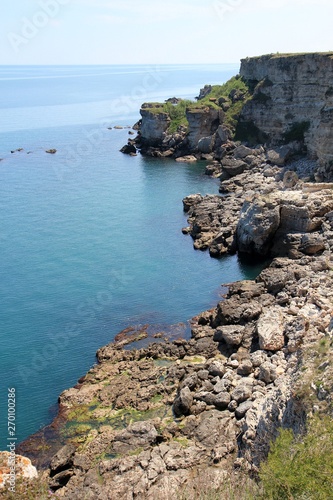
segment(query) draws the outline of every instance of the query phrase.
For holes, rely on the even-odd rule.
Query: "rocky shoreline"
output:
[[[211,256],[219,258],[228,253],[239,253],[271,262],[255,279],[226,284],[225,297],[213,309],[203,312],[191,320],[191,338],[186,338],[184,324],[168,332],[159,332],[148,346],[127,349],[127,343],[147,338],[148,324],[138,331],[129,330],[120,333],[115,341],[97,351],[98,363],[72,388],[62,393],[59,399],[59,413],[53,423],[22,444],[19,451],[40,468],[56,497],[72,499],[175,499],[186,490],[188,498],[196,498],[196,486],[200,481],[214,490],[240,471],[255,478],[261,461],[266,458],[271,440],[275,438],[280,427],[290,428],[296,433],[302,432],[312,414],[333,414],[333,361],[332,356],[333,320],[333,184],[325,182],[330,170],[303,154],[304,141],[292,141],[288,144],[251,144],[234,140],[221,122],[224,118],[219,110],[202,111],[190,139],[181,125],[176,134],[164,135],[165,144],[159,143],[159,134],[168,124],[168,118],[163,112],[155,114],[146,106],[139,136],[144,153],[164,157],[190,154],[208,160],[206,174],[220,178],[220,196],[192,194],[183,200],[183,207],[188,216],[188,225],[182,233],[191,235],[196,250],[208,250]],[[150,120],[161,125],[151,142],[142,143],[143,132]],[[229,101],[239,102],[245,94],[233,93]],[[265,85],[259,90],[273,92],[272,85]],[[229,102],[221,101],[226,114]],[[139,141],[128,144],[136,150]],[[246,61],[247,67],[254,71],[250,62]]]
[[[263,165],[250,175],[238,174],[220,185],[229,193],[224,197],[194,195],[184,199],[196,248],[209,248],[212,255],[249,248],[262,255],[279,254],[256,280],[229,284],[226,296],[214,309],[201,314],[191,321],[191,339],[162,340],[140,349],[124,350],[127,333],[132,341],[145,335],[146,328],[138,332],[124,332],[117,341],[97,351],[98,364],[74,387],[59,397],[59,415],[52,425],[23,444],[21,452],[43,464],[43,452],[38,447],[43,440],[50,465],[47,472],[50,486],[60,498],[140,498],[175,498],[181,489],[203,474],[218,488],[227,475],[234,474],[241,468],[251,474],[255,474],[280,426],[292,427],[296,432],[305,426],[308,415],[317,411],[332,412],[332,397],[328,382],[318,384],[316,371],[307,366],[307,379],[304,383],[302,368],[306,353],[315,350],[319,340],[331,340],[333,328],[333,192],[332,185],[313,184],[299,180],[291,187],[286,187],[286,173],[281,166],[268,166],[274,177],[267,174],[267,165]],[[297,397],[305,383],[312,397],[308,400]],[[321,375],[330,381],[331,369],[329,364]],[[275,211],[280,213],[279,225],[275,220]],[[272,239],[271,227],[278,238]]]

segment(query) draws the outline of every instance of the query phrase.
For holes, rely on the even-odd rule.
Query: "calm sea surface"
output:
[[[60,392],[72,386],[95,362],[95,351],[112,340],[117,332],[132,324],[168,325],[186,321],[199,312],[213,306],[219,298],[222,283],[254,276],[257,270],[241,266],[236,256],[218,260],[211,259],[208,254],[194,251],[191,238],[182,235],[181,228],[187,224],[182,209],[182,197],[192,193],[218,193],[218,184],[204,175],[205,164],[181,165],[175,162],[124,156],[118,150],[127,142],[129,129],[118,130],[112,127],[132,125],[140,118],[138,110],[142,102],[163,100],[171,96],[194,98],[205,83],[223,83],[239,69],[236,65],[210,66],[150,66],[0,67],[0,191],[0,240],[1,250],[0,273],[0,388],[0,449],[7,449],[7,388],[15,388],[17,395],[17,436],[18,442],[49,422]],[[57,149],[55,156],[44,152],[49,148]]]

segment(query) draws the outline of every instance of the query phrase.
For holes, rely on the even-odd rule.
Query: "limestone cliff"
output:
[[[322,165],[328,165],[333,159],[333,130],[332,126],[333,112],[333,53],[320,53],[268,55],[241,60],[240,76],[253,88],[253,96],[243,107],[239,124],[243,132],[247,133],[255,131],[258,137],[264,137],[266,141],[274,144],[278,143],[304,139],[309,155],[318,159]]]
[[[141,136],[143,140],[149,142],[150,145],[159,145],[163,139],[166,132],[169,126],[170,122],[170,118],[168,114],[163,111],[163,105],[156,104],[152,103],[147,103],[142,105],[140,112],[142,117],[142,124],[140,130]]]
[[[194,150],[199,147],[204,154],[212,151],[213,147],[213,136],[222,122],[223,124],[223,111],[218,110],[206,107],[207,108],[198,107],[198,108],[187,109],[186,115],[188,122],[188,137],[189,147]],[[200,148],[199,141],[206,138],[206,145],[202,143]]]
[[[136,144],[142,153],[154,156],[170,156],[176,158],[185,154],[196,154],[199,159],[210,153],[213,159],[221,161],[225,153],[223,146],[229,140],[240,140],[251,145],[265,144],[269,146],[292,144],[292,153],[307,155],[318,162],[317,178],[324,181],[333,178],[333,52],[328,53],[273,54],[243,59],[241,62],[240,75],[221,86],[206,86],[201,92],[197,104],[186,101],[189,105],[183,107],[182,125],[176,132],[169,127],[173,120],[163,104],[145,103],[141,109],[142,123]]]

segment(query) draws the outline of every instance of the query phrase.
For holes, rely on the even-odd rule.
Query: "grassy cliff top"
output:
[[[186,116],[187,111],[193,112],[200,111],[208,108],[212,108],[218,110],[224,109],[226,118],[225,122],[232,128],[235,123],[235,116],[239,114],[243,105],[249,97],[249,89],[246,83],[240,78],[236,76],[221,85],[214,85],[211,90],[204,98],[197,101],[185,100],[180,100],[177,105],[169,102],[164,103],[147,103],[143,104],[141,109],[157,115],[165,114],[170,117],[169,133],[175,133],[179,126],[187,127],[188,123]],[[234,97],[237,93],[242,96],[238,100]],[[224,106],[227,102],[228,106]]]

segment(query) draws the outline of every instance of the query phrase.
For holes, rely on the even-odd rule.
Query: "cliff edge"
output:
[[[145,103],[140,110],[142,118],[136,140],[131,142],[146,155],[178,158],[193,154],[199,159],[213,159],[220,162],[225,155],[227,141],[240,141],[248,145],[264,145],[268,147],[290,145],[291,156],[303,155],[318,162],[316,176],[320,180],[324,181],[333,179],[333,52],[328,53],[274,54],[242,59],[240,73],[225,84],[213,86],[206,85],[201,91],[196,103],[190,101],[176,100],[171,103]]]

